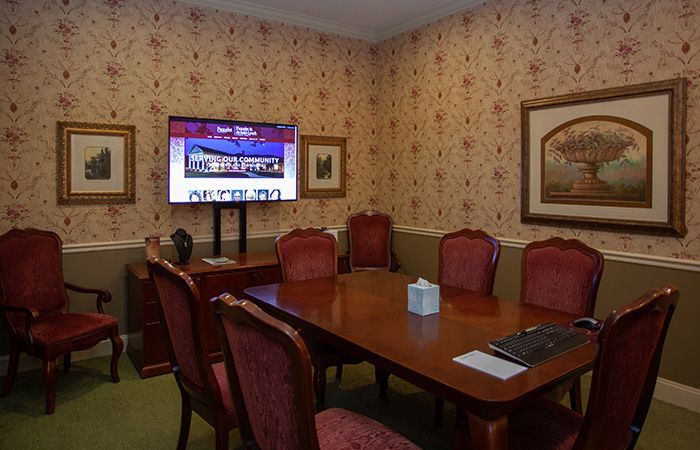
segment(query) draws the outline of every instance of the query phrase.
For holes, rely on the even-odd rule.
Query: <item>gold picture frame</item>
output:
[[[522,162],[521,167],[521,222],[555,226],[591,228],[662,235],[684,236],[686,232],[685,215],[685,135],[686,79],[675,79],[525,101],[521,103]]]
[[[307,135],[301,135],[301,144],[300,176],[301,190],[301,198],[346,197],[346,151],[347,139],[343,137],[334,137]]]
[[[59,205],[124,204],[135,203],[135,125],[124,125],[58,121],[56,132],[57,162],[57,201]]]

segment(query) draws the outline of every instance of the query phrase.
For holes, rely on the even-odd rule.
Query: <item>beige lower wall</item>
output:
[[[71,252],[63,254],[64,276],[66,281],[80,286],[107,289],[112,293],[112,301],[104,306],[105,313],[114,315],[119,321],[120,334],[128,334],[127,307],[126,265],[145,261],[145,250],[141,247],[127,249]],[[71,312],[95,312],[95,295],[69,293],[71,300]],[[274,251],[275,236],[248,238],[247,252]],[[212,255],[213,242],[199,242],[194,245],[192,258]],[[160,237],[164,244],[161,248],[161,255],[171,260],[177,259],[177,254],[173,245],[164,245],[169,241],[169,237]],[[238,240],[222,242],[222,254],[235,258],[238,248]],[[0,355],[5,355],[8,351],[7,333],[4,322],[0,319]],[[338,231],[339,253],[347,252],[347,232]]]
[[[663,378],[696,388],[700,388],[700,363],[697,357],[700,353],[700,303],[697,296],[700,291],[700,273],[688,271],[606,260],[596,305],[595,316],[604,319],[612,310],[633,300],[649,289],[671,283],[680,288],[681,298],[670,328],[664,349],[660,374]],[[401,260],[402,272],[435,280],[437,276],[437,256],[439,237],[420,235],[398,231],[393,233],[393,249]],[[494,291],[497,296],[516,301],[519,297],[521,248],[502,247],[501,254],[497,270]]]

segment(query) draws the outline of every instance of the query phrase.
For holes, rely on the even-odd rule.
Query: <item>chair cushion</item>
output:
[[[521,409],[510,414],[508,419],[509,427],[509,449],[514,450],[562,450],[571,448],[576,440],[583,420],[583,416],[572,410],[560,404],[544,398],[540,398],[529,403]]]
[[[224,362],[220,362],[212,365],[212,369],[216,378],[220,391],[224,407],[229,414],[233,414],[234,410],[231,392],[229,386]]]
[[[401,435],[387,427],[367,417],[339,408],[332,408],[319,413],[315,416],[319,445],[322,450],[342,450],[346,449],[361,450],[374,449],[378,450],[395,449],[416,449],[420,448]]]
[[[111,315],[95,313],[66,313],[62,314],[55,314],[42,317],[37,321],[31,324],[30,330],[34,340],[34,345],[44,347],[55,346],[81,338],[110,328],[117,325],[117,319]],[[19,336],[21,338],[25,337],[24,330],[24,326],[22,326]]]

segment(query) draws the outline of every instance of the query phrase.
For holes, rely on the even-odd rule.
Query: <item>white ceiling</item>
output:
[[[192,4],[237,12],[243,14],[316,29],[375,42],[417,27],[440,18],[471,7],[484,0],[246,0],[181,0]]]

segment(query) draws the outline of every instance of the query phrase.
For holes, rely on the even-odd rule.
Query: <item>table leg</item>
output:
[[[471,448],[475,449],[496,450],[507,450],[508,446],[508,421],[506,415],[491,421],[484,420],[470,413],[468,414],[469,434],[471,444]]]

